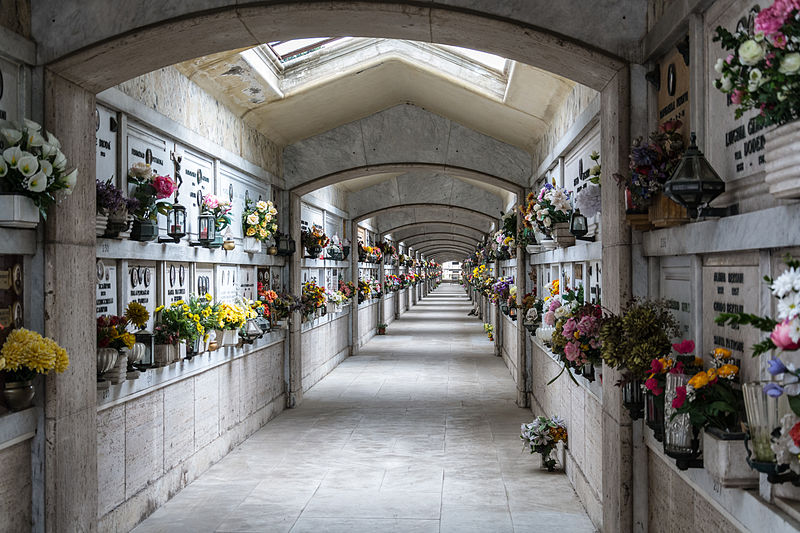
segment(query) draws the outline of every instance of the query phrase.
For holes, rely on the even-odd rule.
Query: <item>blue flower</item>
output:
[[[784,391],[783,387],[782,387],[776,383],[771,382],[764,385],[764,393],[771,397],[776,398],[782,395]]]
[[[783,362],[778,358],[772,358],[768,363],[768,371],[771,375],[775,375],[785,373],[787,369]]]

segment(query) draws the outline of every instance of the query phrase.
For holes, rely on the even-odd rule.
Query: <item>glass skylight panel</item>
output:
[[[505,68],[507,59],[496,55],[481,51],[447,45],[443,45],[443,47],[458,54],[466,57],[486,67],[499,72],[503,72]]]
[[[332,42],[336,38],[324,37],[321,38],[310,38],[296,39],[285,41],[278,41],[270,42],[269,45],[281,61],[287,61],[301,54],[309,52],[314,50],[329,42]]]

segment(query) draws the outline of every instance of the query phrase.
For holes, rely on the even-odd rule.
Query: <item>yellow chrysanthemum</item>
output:
[[[51,339],[43,337],[37,333],[20,327],[12,331],[7,338],[0,352],[0,358],[4,360],[3,367],[6,371],[15,371],[26,368],[35,372],[45,374],[52,370],[63,372],[69,364],[69,359],[66,351]]]
[[[130,302],[127,307],[125,315],[130,321],[134,325],[139,328],[143,328],[149,319],[150,317],[149,313],[143,305],[137,302]]]
[[[692,386],[696,390],[701,388],[707,385],[709,381],[709,375],[705,372],[700,372],[695,375],[689,380],[688,385]]]

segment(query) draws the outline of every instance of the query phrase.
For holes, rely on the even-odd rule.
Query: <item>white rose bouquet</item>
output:
[[[46,219],[47,210],[59,200],[58,195],[69,195],[74,190],[77,180],[77,169],[66,172],[67,159],[60,149],[60,142],[53,134],[43,131],[39,124],[25,118],[22,124],[6,121],[0,121],[0,132],[3,138],[5,148],[0,159],[0,192],[24,195],[31,198],[40,211],[42,218]]]
[[[247,198],[242,218],[243,229],[245,236],[255,238],[260,241],[264,241],[269,238],[277,232],[277,211],[272,202],[260,200],[255,202]]]
[[[528,196],[527,203],[519,208],[521,214],[526,227],[533,229],[534,223],[541,232],[550,236],[553,224],[569,221],[572,210],[570,202],[570,193],[564,188],[546,183],[535,198],[531,192]]]
[[[772,6],[759,12],[754,19],[752,27],[732,33],[721,27],[716,28],[715,41],[720,41],[724,50],[730,51],[727,57],[717,59],[714,69],[721,76],[715,82],[716,88],[728,95],[731,103],[737,106],[735,113],[737,118],[750,109],[759,109],[760,113],[757,118],[762,125],[783,124],[800,118],[800,0],[775,0]]]

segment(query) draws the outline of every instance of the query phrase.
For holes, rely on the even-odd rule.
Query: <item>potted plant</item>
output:
[[[69,195],[74,190],[77,180],[77,169],[66,172],[67,159],[60,149],[60,141],[49,132],[44,132],[39,124],[25,118],[22,124],[5,121],[0,131],[5,140],[5,148],[0,159],[0,226],[20,228],[35,228],[38,224],[40,215],[45,220],[49,209],[58,202],[60,196]]]
[[[557,355],[562,366],[562,371],[547,384],[552,383],[565,372],[576,384],[577,382],[572,375],[571,369],[577,374],[583,375],[588,381],[594,381],[594,365],[601,361],[600,354],[600,340],[599,336],[603,315],[602,308],[596,304],[584,302],[584,292],[582,286],[575,290],[571,289],[566,291],[558,298],[553,298],[550,303],[551,312],[555,321],[555,328],[551,337],[551,350]]]
[[[47,374],[51,372],[62,373],[69,366],[69,358],[66,350],[58,345],[54,340],[46,338],[35,332],[22,328],[11,330],[0,350],[0,369],[4,378],[3,395],[6,406],[13,411],[23,410],[31,406],[35,393],[32,381],[37,374]]]
[[[183,300],[178,300],[167,307],[163,305],[156,308],[156,316],[154,330],[154,340],[155,344],[154,363],[159,366],[165,366],[186,358],[187,344],[193,344],[195,340],[204,336],[206,329],[202,326],[201,317],[191,312],[189,305]]]
[[[105,181],[96,180],[96,235],[111,238],[117,238],[120,232],[127,230],[130,223],[128,218],[130,208],[135,208],[138,203],[134,200],[125,198],[121,189],[112,184],[110,179]]]
[[[671,339],[677,337],[679,330],[677,321],[662,301],[635,300],[631,301],[621,315],[610,315],[605,318],[600,330],[601,354],[603,361],[611,367],[622,372],[622,379],[616,385],[623,388],[623,403],[634,420],[643,416],[644,400],[641,383],[647,374],[653,359],[657,359],[668,353],[672,344]]]
[[[138,329],[143,329],[150,317],[145,307],[136,302],[130,302],[126,308],[125,314],[121,316],[105,315],[98,317],[96,322],[97,332],[97,375],[98,381],[103,381],[103,374],[113,368],[118,358],[123,354],[127,357],[133,349],[136,342],[135,335],[127,330],[130,324]]]
[[[130,239],[143,242],[152,241],[158,238],[158,213],[167,214],[171,205],[165,199],[170,197],[175,191],[175,184],[171,177],[157,175],[147,163],[135,163],[128,171],[128,184],[134,188],[130,198],[136,201],[131,204],[134,218],[133,226]]]
[[[723,49],[730,52],[727,57],[716,59],[715,70],[721,75],[715,82],[715,86],[729,97],[729,102],[736,106],[735,116],[739,119],[746,111],[758,109],[759,113],[754,119],[755,125],[762,128],[773,125],[779,126],[765,133],[766,180],[770,193],[779,198],[800,198],[800,174],[795,170],[797,166],[797,147],[800,136],[800,77],[800,46],[795,39],[800,33],[800,17],[797,3],[786,2],[781,0],[760,11],[754,19],[753,26],[733,33],[721,27],[717,27],[714,41],[720,41]]]
[[[223,239],[223,231],[230,227],[231,221],[230,212],[232,208],[231,202],[224,200],[213,194],[208,194],[203,196],[200,205],[200,215],[204,214],[211,215],[214,219],[214,233],[215,237],[212,242],[206,245],[206,247],[213,248],[218,248],[222,245]]]
[[[238,330],[244,326],[248,317],[246,310],[240,305],[223,302],[217,304],[214,314],[217,339],[218,345],[223,346],[234,346],[238,344]]]
[[[523,440],[525,448],[530,450],[530,454],[537,453],[541,454],[541,466],[551,472],[555,471],[556,459],[551,456],[558,443],[562,442],[566,445],[568,436],[566,426],[564,420],[557,416],[548,417],[539,415],[530,424],[522,424],[520,438]]]
[[[634,140],[629,158],[629,167],[630,173],[614,175],[620,186],[626,188],[626,196],[629,200],[628,211],[632,218],[628,222],[639,227],[651,225],[658,227],[668,227],[678,225],[688,221],[686,210],[668,198],[663,193],[663,187],[679,163],[685,148],[681,131],[682,123],[679,119],[661,124],[657,131],[651,133],[646,142],[640,137]],[[647,223],[635,217],[648,212]]]
[[[377,334],[380,335],[385,335],[386,333],[387,324],[383,323],[379,323],[377,326]]]
[[[259,252],[261,248],[261,243],[276,234],[277,230],[277,210],[271,201],[258,200],[254,203],[249,197],[245,199],[245,205],[242,217],[242,225],[244,236],[244,248],[247,253]]]

